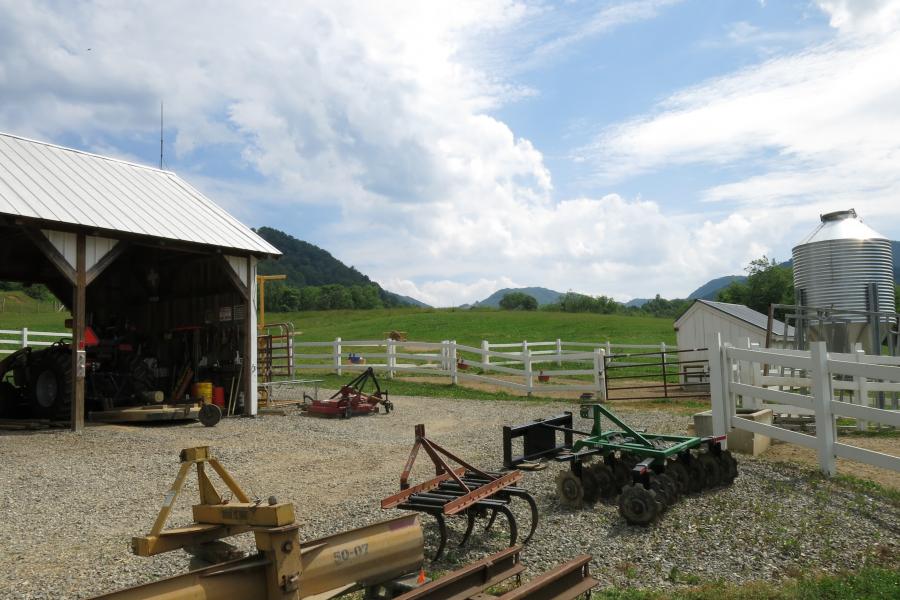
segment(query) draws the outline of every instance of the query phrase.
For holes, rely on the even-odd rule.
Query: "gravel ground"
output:
[[[143,559],[130,554],[130,537],[147,532],[178,469],[177,454],[184,447],[208,445],[250,494],[294,502],[303,539],[312,539],[395,515],[378,509],[378,501],[397,490],[398,478],[413,440],[413,425],[424,421],[429,437],[481,467],[500,469],[500,426],[559,413],[571,405],[556,403],[496,402],[397,397],[395,413],[347,420],[307,418],[298,414],[226,420],[210,430],[198,424],[130,427],[92,426],[80,435],[64,432],[0,432],[0,599],[82,598],[182,572],[188,568],[188,557],[181,551]],[[526,473],[522,486],[534,492],[542,516],[538,530],[524,557],[532,575],[581,553],[593,553],[592,572],[607,586],[667,587],[711,579],[739,581],[776,578],[816,569],[828,572],[859,567],[872,555],[900,556],[900,509],[866,494],[852,491],[814,475],[810,468],[739,457],[741,474],[733,486],[680,500],[654,527],[627,527],[611,504],[576,511],[559,507],[555,497],[555,475],[562,467],[553,463],[544,471]],[[453,550],[434,570],[447,570],[505,546],[506,532],[499,522],[488,536],[478,527],[472,543],[463,551]],[[683,432],[690,418],[661,411],[635,411],[626,407],[617,410],[636,426],[662,432]],[[196,492],[190,478],[169,525],[187,524]],[[424,454],[412,480],[430,477]],[[432,519],[423,516],[427,537],[432,538]],[[450,539],[459,539],[462,527],[456,523]],[[249,549],[253,540],[246,535],[239,543]],[[588,422],[576,422],[576,428],[589,428]]]

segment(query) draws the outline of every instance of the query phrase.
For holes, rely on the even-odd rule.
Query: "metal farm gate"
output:
[[[706,356],[707,348],[688,349],[662,350],[654,352],[612,354],[604,356],[604,378],[607,400],[638,400],[696,398],[709,398],[709,362]],[[686,358],[685,353],[702,353],[703,358]]]

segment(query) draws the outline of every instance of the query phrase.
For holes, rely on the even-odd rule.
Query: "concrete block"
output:
[[[735,452],[756,456],[764,452],[770,446],[771,437],[733,428],[727,435],[727,441],[728,449]],[[712,411],[705,411],[694,415],[694,427],[695,435],[702,437],[713,435],[712,418]],[[773,411],[769,409],[739,409],[737,413],[738,417],[752,420],[761,423],[771,425],[773,421]]]

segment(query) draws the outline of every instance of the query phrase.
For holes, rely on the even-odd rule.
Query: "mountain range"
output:
[[[483,300],[473,303],[470,307],[489,307],[498,308],[500,301],[507,293],[514,292],[521,292],[534,297],[540,307],[541,306],[557,302],[563,293],[541,287],[525,287],[523,288],[505,288],[495,292]]]
[[[356,285],[376,286],[386,306],[407,306],[428,307],[430,306],[414,298],[385,290],[354,267],[346,265],[323,249],[271,227],[261,227],[255,231],[284,254],[280,259],[259,262],[259,274],[287,274],[287,283],[296,287],[335,284],[351,286]],[[557,302],[564,293],[542,287],[502,288],[484,299],[462,307],[498,307],[503,296],[511,292],[522,292],[535,298],[540,306]],[[695,289],[687,298],[714,300],[719,291],[734,281],[744,281],[748,278],[743,275],[727,275],[712,279]],[[624,304],[630,307],[639,307],[650,300],[645,298],[635,298]],[[900,283],[900,261],[894,260],[894,281]],[[891,241],[894,257],[900,257],[900,241]],[[791,267],[792,260],[780,264]]]

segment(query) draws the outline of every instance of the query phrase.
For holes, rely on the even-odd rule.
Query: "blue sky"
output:
[[[792,245],[815,227],[820,212],[854,207],[866,221],[893,240],[900,236],[900,3],[896,0],[668,0],[385,2],[197,2],[66,3],[0,1],[0,130],[150,164],[158,162],[159,101],[166,102],[165,164],[252,226],[270,225],[321,246],[391,289],[443,307],[481,299],[500,287],[535,285],[616,297],[683,296],[713,277],[737,272],[763,253],[785,260]]]

